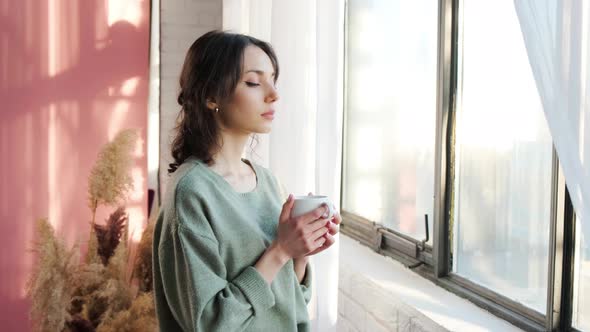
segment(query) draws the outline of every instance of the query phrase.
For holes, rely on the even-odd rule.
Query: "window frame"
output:
[[[432,246],[343,209],[341,232],[367,246],[379,254],[393,258],[427,279],[526,331],[579,331],[572,326],[575,236],[575,215],[555,149],[553,149],[551,206],[547,294],[547,309],[545,313],[541,313],[451,272],[451,210],[454,178],[453,174],[455,113],[458,107],[456,101],[458,97],[458,71],[461,10],[461,0],[438,0],[438,33],[437,80],[434,187],[433,234]],[[344,68],[343,103],[344,107],[341,176],[341,183],[344,183],[346,152],[345,144],[347,132],[348,88],[347,53],[348,39],[348,1],[345,0],[344,29]],[[343,202],[343,190],[339,200]]]

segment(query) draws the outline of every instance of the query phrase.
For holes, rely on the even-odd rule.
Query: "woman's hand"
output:
[[[335,212],[331,219],[328,221],[327,226],[329,230],[323,237],[327,240],[321,246],[310,253],[305,256],[309,256],[317,254],[327,249],[332,246],[335,242],[335,236],[339,231],[339,226],[342,220],[339,210],[338,212],[333,204],[333,207]],[[311,192],[307,195],[313,195]]]
[[[277,232],[277,236],[272,246],[277,248],[290,258],[294,258],[304,256],[321,248],[329,239],[324,236],[331,230],[328,226],[331,222],[330,219],[326,219],[322,217],[328,211],[327,207],[323,205],[308,213],[294,218],[290,217],[294,202],[293,195],[289,195],[289,197],[283,206],[279,221]]]

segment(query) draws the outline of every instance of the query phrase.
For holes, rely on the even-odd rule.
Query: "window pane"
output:
[[[347,94],[345,154],[343,193],[343,209],[422,240],[425,236],[424,215],[428,213],[432,235],[434,145],[436,101],[437,21],[437,1],[349,0],[347,54]]]
[[[462,38],[460,66],[460,106],[457,113],[453,226],[454,239],[453,272],[544,314],[546,309],[552,158],[552,142],[544,117],[541,103],[535,84],[512,1],[466,1],[462,2]]]
[[[590,247],[589,242],[590,234],[581,234],[578,232],[576,237],[576,252],[574,291],[574,312],[573,324],[575,328],[585,331],[590,331]],[[576,220],[577,225],[576,230],[582,230],[581,220]]]

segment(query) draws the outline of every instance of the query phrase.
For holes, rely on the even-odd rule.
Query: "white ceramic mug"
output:
[[[294,199],[295,200],[294,205],[291,211],[291,218],[294,218],[310,212],[319,207],[324,203],[326,204],[329,209],[329,216],[323,219],[333,218],[335,211],[334,205],[330,201],[327,196],[319,195],[308,195],[306,196],[295,196]]]

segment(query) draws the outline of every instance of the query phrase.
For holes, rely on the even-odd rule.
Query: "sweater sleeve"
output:
[[[311,301],[312,293],[312,269],[311,264],[309,261],[306,266],[306,269],[304,277],[300,285],[306,304],[307,304]]]
[[[276,303],[274,295],[270,287],[254,267],[248,266],[236,277],[232,280],[226,280],[226,271],[218,251],[218,243],[213,239],[195,233],[180,224],[171,243],[160,247],[160,260],[163,288],[170,308],[175,318],[185,331],[241,331],[247,328],[253,316],[262,314]]]

